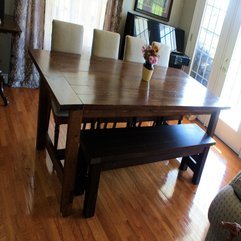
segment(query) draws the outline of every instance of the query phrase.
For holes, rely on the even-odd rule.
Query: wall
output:
[[[183,0],[184,2],[182,11],[180,16],[179,27],[185,30],[185,41],[184,43],[186,47],[188,37],[189,35],[192,22],[192,20],[196,4],[197,0]]]
[[[185,32],[185,47],[188,37],[189,33],[195,6],[197,0],[174,0],[173,2],[172,11],[170,17],[169,22],[161,21],[164,23],[175,27],[179,27],[183,29]],[[124,30],[127,13],[128,11],[133,12],[135,12],[134,9],[135,0],[124,0],[123,2],[122,17],[120,27],[120,33],[123,34]],[[137,14],[141,15],[140,13]]]
[[[9,73],[10,56],[11,42],[11,34],[6,34],[0,33],[0,68],[3,72],[4,73]],[[5,14],[8,15],[13,15],[14,11],[14,8],[15,0],[5,0]]]
[[[14,11],[14,6],[15,0],[5,0],[5,14],[9,15],[13,15]]]

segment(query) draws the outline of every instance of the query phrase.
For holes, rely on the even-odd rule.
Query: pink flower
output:
[[[154,43],[153,45],[149,45],[143,46],[141,50],[143,54],[144,59],[151,64],[151,65],[159,63],[158,62],[158,56],[159,58],[158,54],[159,48]]]
[[[157,64],[158,60],[158,57],[156,56],[149,56],[149,60],[150,64],[153,64],[151,65],[156,64]]]

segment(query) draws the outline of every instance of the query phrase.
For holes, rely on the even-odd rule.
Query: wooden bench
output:
[[[210,146],[215,144],[214,140],[204,132],[201,128],[194,124],[181,124],[179,125],[166,125],[155,127],[125,128],[106,129],[94,130],[86,130],[81,132],[81,140],[79,160],[79,176],[81,180],[78,185],[83,184],[86,176],[85,192],[83,213],[85,217],[90,217],[94,215],[100,177],[101,170],[106,170],[140,164],[148,163],[180,157],[184,157],[179,168],[184,171],[189,166],[194,172],[192,180],[193,184],[198,184],[200,179],[205,162]]]

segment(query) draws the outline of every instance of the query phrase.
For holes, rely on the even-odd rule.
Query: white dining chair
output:
[[[120,39],[120,35],[121,34],[117,33],[103,30],[95,29],[94,28],[93,34],[93,38],[91,55],[94,56],[107,58],[114,59],[118,59],[119,49]]]
[[[125,43],[123,60],[126,61],[132,62],[143,63],[145,62],[142,51],[142,47],[146,44],[144,40],[140,38],[127,35],[126,35],[125,39]]]
[[[51,50],[70,53],[78,54],[82,54],[83,38],[84,29],[82,25],[75,24],[57,20],[53,20],[52,23],[52,35],[51,46]]]
[[[75,24],[57,20],[53,20],[52,23],[52,31],[51,50],[56,51],[74,54],[82,54],[83,38],[84,29],[82,25]],[[60,111],[57,106],[55,101],[51,99],[51,108],[53,115],[55,123],[54,134],[54,146],[56,150],[58,146],[59,132],[59,128],[61,124],[66,124],[68,123],[69,113],[66,111]]]
[[[91,55],[94,56],[112,59],[118,59],[119,52],[120,38],[120,34],[118,33],[103,30],[95,29],[94,28],[93,35],[92,50]],[[122,122],[127,123],[128,120],[125,118],[98,118],[97,121],[97,128],[106,128],[112,124],[112,127],[115,128],[118,122]]]
[[[159,56],[157,65],[162,67],[166,67],[166,69],[169,65],[169,62],[171,50],[170,46],[159,42],[154,41],[154,42],[151,43],[154,44],[158,46],[159,48],[158,54]],[[184,116],[172,116],[168,117],[158,117],[154,124],[157,125],[166,124],[168,120],[169,121],[177,121],[178,124],[181,124],[183,117]]]
[[[170,46],[159,42],[154,41],[152,44],[154,43],[155,44],[159,47],[158,55],[159,55],[158,61],[157,65],[160,66],[164,67],[168,67],[169,63],[170,56],[171,50]]]
[[[91,53],[92,56],[107,58],[112,59],[118,59],[120,42],[120,34],[114,32],[97,29],[94,29],[93,34],[93,39]],[[97,123],[97,128],[101,128],[102,127],[107,128],[108,123],[113,123],[113,127],[115,127],[116,123],[116,122],[115,118],[98,118]]]

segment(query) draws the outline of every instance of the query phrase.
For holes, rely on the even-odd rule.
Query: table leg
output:
[[[213,112],[211,115],[207,129],[207,134],[212,137],[213,137],[217,124],[219,117],[220,113],[220,109],[219,111]]]
[[[45,148],[46,138],[46,134],[48,130],[48,127],[50,115],[50,99],[48,91],[45,80],[44,80],[42,76],[40,82],[39,94],[39,98],[38,115],[37,131],[36,148],[39,150],[41,150]]]
[[[78,154],[80,135],[80,130],[82,119],[83,112],[80,110],[76,110],[74,111],[70,111],[69,116],[69,120],[67,132],[66,148],[65,153],[65,157],[64,168],[62,188],[61,203],[61,212],[63,216],[68,216],[72,211],[72,205],[74,194],[75,188],[76,174],[77,168]]]
[[[2,77],[2,73],[0,70],[0,93],[2,100],[3,98],[4,104],[6,107],[9,103],[8,99],[7,98],[4,93],[4,87],[3,89],[4,82],[3,75]]]

